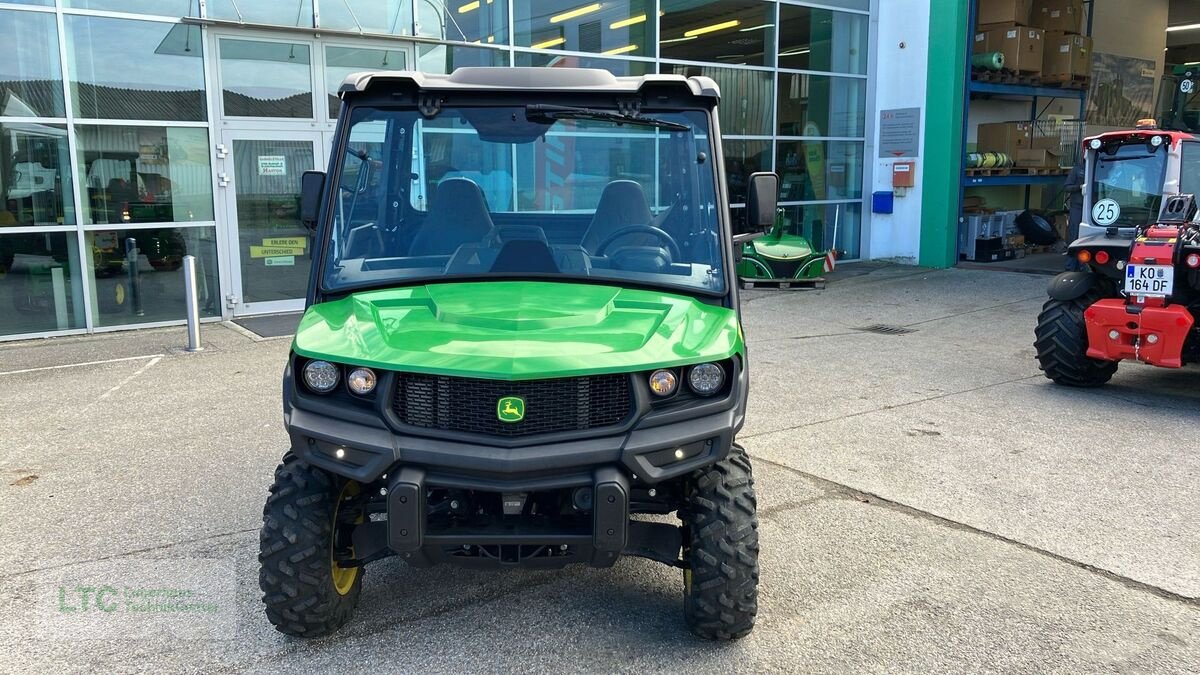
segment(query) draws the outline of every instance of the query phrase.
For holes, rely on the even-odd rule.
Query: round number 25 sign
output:
[[[1120,216],[1121,211],[1120,206],[1115,200],[1105,198],[1094,204],[1091,215],[1094,223],[1100,226],[1109,226],[1116,222]]]

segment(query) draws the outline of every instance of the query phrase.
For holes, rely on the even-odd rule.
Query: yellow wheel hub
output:
[[[347,497],[359,494],[359,484],[349,480],[343,487],[339,495],[334,509],[330,540],[331,544],[330,558],[331,564],[331,576],[334,587],[338,594],[344,596],[349,593],[358,577],[360,571],[358,567],[348,568],[339,567],[334,557],[334,551],[336,547],[338,532],[338,514],[342,505]]]

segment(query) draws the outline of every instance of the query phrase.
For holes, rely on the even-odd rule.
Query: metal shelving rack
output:
[[[965,190],[969,188],[1000,186],[1025,186],[1025,208],[1029,206],[1030,188],[1035,185],[1051,185],[1064,182],[1064,175],[1025,175],[973,176],[967,175],[966,152],[971,105],[973,99],[982,100],[993,98],[1030,101],[1030,121],[1037,121],[1039,114],[1039,101],[1046,99],[1079,99],[1079,119],[1083,119],[1086,113],[1087,89],[1068,89],[1044,86],[1005,84],[980,82],[972,79],[971,59],[968,54],[964,69],[965,87],[962,138],[963,155],[960,168],[960,193],[959,212],[961,217]],[[969,4],[967,34],[972,37],[975,32],[978,13],[978,0],[971,0]],[[1085,35],[1091,36],[1094,0],[1083,0],[1087,10],[1087,22]]]

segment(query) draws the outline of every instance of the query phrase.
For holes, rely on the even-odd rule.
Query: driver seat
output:
[[[607,184],[602,192],[592,219],[581,241],[581,246],[592,256],[598,255],[597,247],[616,231],[632,225],[652,225],[653,216],[642,188],[637,182],[630,180],[616,180]],[[654,236],[639,233],[635,233],[621,239],[631,246],[657,246],[657,240]]]
[[[451,255],[463,244],[480,241],[492,231],[493,224],[485,197],[479,185],[470,179],[457,177],[446,179],[440,182],[429,210],[410,247],[409,257]]]

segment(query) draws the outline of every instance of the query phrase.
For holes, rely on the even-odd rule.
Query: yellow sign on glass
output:
[[[251,258],[265,258],[283,256],[294,256],[303,255],[305,251],[305,247],[267,246],[253,246],[249,246]]]
[[[262,246],[267,247],[280,247],[299,248],[303,250],[307,244],[307,237],[278,237],[276,238],[264,238],[262,241]]]

